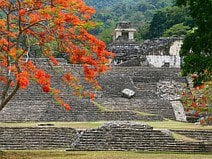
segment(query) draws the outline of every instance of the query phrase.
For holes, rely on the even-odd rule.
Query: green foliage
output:
[[[122,0],[116,1],[118,0],[85,0],[85,1],[88,5],[92,6],[96,9],[96,13],[93,17],[94,21],[102,22],[103,25],[97,29],[91,31],[91,33],[95,34],[96,35],[107,43],[111,40],[108,36],[110,36],[116,24],[117,23],[121,21],[129,21],[132,23],[133,27],[138,28],[146,24],[146,22],[151,20],[154,14],[154,10],[160,9],[164,7],[170,6],[173,4],[172,0]],[[137,38],[141,40],[141,39],[138,34]],[[110,35],[105,35],[108,33]]]
[[[181,54],[184,58],[182,68],[184,75],[195,73],[198,75],[198,78],[194,80],[194,85],[199,85],[203,82],[206,81],[211,80],[212,64],[212,28],[211,30],[212,22],[212,1],[210,0],[176,0],[177,4],[180,5],[187,5],[190,12],[189,12],[192,17],[193,18],[196,25],[196,29],[195,29],[187,35],[185,39],[181,50]]]
[[[188,6],[190,12],[189,12],[191,16],[194,20],[196,27],[188,34],[184,40],[180,53],[183,58],[182,69],[183,75],[187,75],[192,74],[196,78],[193,78],[194,86],[196,88],[201,87],[205,84],[207,87],[202,91],[196,92],[191,90],[191,92],[194,97],[191,98],[192,103],[188,105],[189,108],[193,108],[199,114],[206,117],[206,120],[210,121],[212,119],[211,116],[212,109],[211,108],[211,97],[212,65],[212,28],[211,30],[212,22],[212,0],[176,0],[177,5],[184,5]],[[205,106],[203,106],[204,102],[202,101],[203,97],[205,100]],[[200,120],[201,123],[204,120]],[[188,100],[190,98],[185,98]]]
[[[177,36],[180,37],[178,36],[183,36],[187,34],[188,30],[190,30],[190,27],[188,26],[186,26],[182,23],[178,24],[176,24],[172,26],[172,27],[168,29],[163,33],[163,37],[168,37]]]
[[[183,57],[182,70],[182,75],[192,74],[194,73],[198,75],[198,78],[195,78],[193,81],[195,86],[197,85],[201,85],[203,81],[206,81],[211,79],[211,74],[212,62],[212,58],[211,56],[206,58],[204,55],[200,54],[191,54],[191,53]]]
[[[185,20],[191,20],[188,16],[188,9],[185,7],[180,8],[180,7],[175,6],[173,7],[168,7],[157,11],[154,15],[152,20],[150,24],[149,31],[147,37],[149,38],[153,38],[160,37],[165,34],[165,36],[175,34],[182,34],[184,35],[188,32],[184,30],[190,29],[188,27],[184,26],[184,22],[186,24],[191,24],[192,26],[192,22],[188,21],[188,22]]]
[[[146,152],[138,151],[140,152],[134,151],[74,151],[54,150],[18,150],[20,151],[15,150],[5,151],[4,149],[1,159],[101,159],[152,159],[168,159],[172,158],[179,159],[202,159],[211,158],[211,153],[194,153],[196,154],[190,153],[185,153],[179,152],[181,153],[171,152]]]
[[[199,86],[193,88],[187,89],[182,92],[182,97],[181,99],[185,108],[186,108],[187,113],[194,116],[197,120],[198,118],[200,122],[202,125],[206,125],[204,124],[209,123],[212,121],[212,106],[211,108],[212,100],[212,81],[208,81],[210,82],[205,82],[205,83]],[[198,77],[196,76],[192,76],[192,78],[196,79]]]
[[[5,15],[1,10],[0,12],[0,18],[4,18],[5,16]]]
[[[107,44],[109,44],[112,40],[112,34],[114,30],[114,28],[106,28],[108,29],[104,29],[101,33],[98,34],[98,38],[103,41]]]
[[[139,27],[136,34],[135,35],[136,40],[141,41],[144,39],[148,39],[149,30],[150,26],[150,23],[147,23],[145,24],[141,27]]]

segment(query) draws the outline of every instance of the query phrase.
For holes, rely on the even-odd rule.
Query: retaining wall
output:
[[[70,128],[43,127],[1,127],[0,132],[0,150],[21,150],[50,149],[56,149],[83,150],[81,151],[90,150],[123,150],[156,151],[164,151],[187,152],[212,152],[212,146],[211,142],[194,142],[176,141],[171,135],[168,131],[155,130],[151,127],[147,125],[137,123],[127,122],[109,122],[100,127],[92,129],[82,130],[77,130]]]
[[[58,71],[71,71],[77,75],[81,79],[83,78],[81,68],[80,66],[72,65],[67,64],[64,60],[60,60],[61,65],[53,68],[48,65],[48,60],[44,59],[40,60],[36,59],[36,63],[42,68],[46,69],[49,73],[53,75],[52,80],[52,85],[61,90],[63,99],[71,105],[71,111],[67,111],[63,108],[59,106],[52,100],[50,95],[42,92],[40,88],[33,83],[25,90],[19,90],[15,96],[0,113],[0,121],[4,122],[39,121],[84,121],[107,120],[125,120],[123,119],[134,120],[145,119],[145,116],[139,115],[132,111],[140,111],[154,114],[158,117],[146,115],[146,120],[160,120],[164,117],[175,119],[174,112],[169,99],[163,97],[164,92],[161,93],[158,83],[162,81],[175,81],[179,83],[184,83],[186,82],[185,78],[179,77],[179,69],[173,68],[124,67],[113,67],[111,71],[99,77],[99,82],[102,87],[102,91],[96,91],[96,101],[101,105],[106,107],[109,111],[104,112],[93,104],[89,99],[82,99],[73,97],[70,93],[72,90],[61,84],[61,72],[55,72],[54,69]],[[121,91],[126,88],[130,89],[135,92],[135,96],[131,99],[127,99],[123,97]],[[85,83],[80,83],[88,89],[92,87]],[[165,93],[170,93],[172,85],[169,87]]]

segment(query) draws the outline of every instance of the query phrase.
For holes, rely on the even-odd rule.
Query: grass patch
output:
[[[138,114],[138,115],[149,116],[157,116],[157,115],[144,112],[136,111],[132,111],[134,112]]]
[[[36,150],[38,151],[4,151],[3,154],[0,154],[0,158],[3,159],[212,159],[212,155],[211,153],[205,154],[197,153],[199,154],[180,153],[176,153],[158,152],[146,153],[148,152],[143,152],[115,151],[67,151],[69,152],[56,150],[54,151],[42,151]]]
[[[191,142],[199,142],[199,140],[192,138],[186,137],[188,136],[183,135],[173,132],[172,131],[172,135],[174,139],[182,141]]]
[[[157,116],[154,114],[152,114],[144,112],[129,110],[110,110],[106,108],[100,104],[94,101],[92,101],[93,104],[102,111],[105,112],[113,112],[128,111],[135,112],[136,114],[144,116]]]
[[[103,106],[98,103],[94,101],[91,101],[94,105],[102,111],[111,111],[109,110]]]
[[[153,127],[153,128],[160,129],[177,130],[212,130],[212,126],[208,126],[196,125],[193,123],[180,122],[171,120],[164,120],[164,121],[144,122],[146,121],[142,122],[141,120],[141,123],[144,123],[149,125]]]
[[[102,125],[102,124],[106,122],[102,121],[98,121],[100,122],[31,122],[15,123],[1,123],[0,121],[0,127],[40,127],[37,125],[42,124],[52,124],[55,125],[50,127],[68,127],[78,129],[84,129],[95,128]]]
[[[100,126],[104,123],[109,122],[107,121],[99,121],[95,122],[34,122],[16,123],[1,123],[0,121],[0,127],[38,127],[39,124],[54,124],[54,127],[68,127],[78,129],[84,129],[95,128]],[[169,120],[165,120],[163,121],[156,121],[152,122],[142,121],[135,121],[137,122],[150,125],[151,126],[156,129],[160,129],[177,130],[212,130],[212,126],[207,126],[195,125],[194,123],[176,122],[178,121]]]

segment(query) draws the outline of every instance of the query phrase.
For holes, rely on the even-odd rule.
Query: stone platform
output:
[[[84,130],[78,130],[71,128],[59,128],[50,126],[36,127],[0,127],[0,150],[31,150],[40,149],[44,150],[55,149],[64,149],[72,151],[81,150],[83,151],[88,150],[93,150],[97,151],[102,150],[114,150],[149,151],[158,151],[191,152],[212,152],[212,146],[211,139],[206,142],[203,141],[193,142],[178,141],[174,139],[169,131],[156,130],[148,125],[132,122],[128,122],[124,121],[122,122],[119,121],[115,122],[109,122],[97,128]]]
[[[43,93],[40,88],[33,83],[25,90],[20,90],[8,104],[0,113],[0,122],[15,122],[38,121],[78,121],[119,120],[161,120],[164,118],[176,119],[173,107],[169,97],[173,100],[177,99],[178,93],[175,87],[180,89],[180,84],[186,83],[186,79],[178,75],[180,70],[176,68],[162,68],[128,67],[122,67],[114,66],[112,70],[105,74],[99,77],[99,82],[102,87],[102,91],[95,91],[96,97],[95,102],[109,111],[105,111],[95,105],[88,99],[82,99],[73,97],[70,93],[71,90],[62,84],[61,83],[61,76],[53,70],[58,70],[62,71],[67,70],[71,71],[77,75],[81,80],[83,77],[80,66],[67,64],[65,60],[60,59],[60,65],[53,67],[48,65],[48,59],[35,59],[36,64],[41,68],[45,70],[52,75],[52,84],[53,86],[62,90],[63,99],[71,105],[72,109],[71,111],[67,111],[63,108],[59,106],[52,100],[50,95]],[[133,98],[129,99],[122,97],[122,91],[126,88],[135,91]],[[85,83],[81,83],[87,88],[90,89],[89,85]],[[173,83],[173,85],[164,83],[163,81],[167,81]],[[166,90],[165,92],[161,90]]]

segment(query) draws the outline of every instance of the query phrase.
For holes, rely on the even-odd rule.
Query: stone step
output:
[[[155,83],[148,83],[138,82],[134,82],[136,88],[141,91],[144,90],[142,91],[147,90],[156,92],[157,90],[157,84]]]
[[[179,134],[184,135],[188,137],[197,139],[198,140],[207,141],[211,141],[212,143],[212,131],[208,130],[171,130]]]

